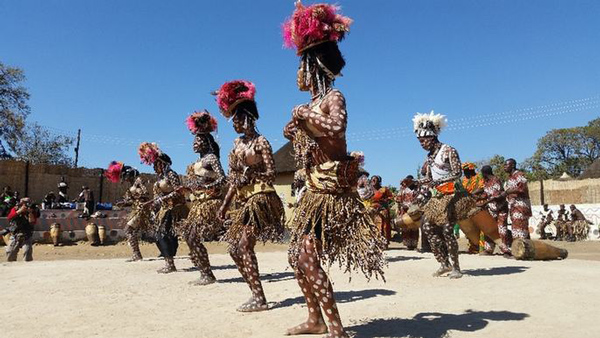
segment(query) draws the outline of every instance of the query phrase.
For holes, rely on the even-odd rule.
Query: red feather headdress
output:
[[[197,111],[191,114],[186,120],[186,125],[193,135],[194,134],[210,133],[216,131],[218,126],[218,123],[215,117],[213,117],[208,111],[205,110],[201,111]]]
[[[331,41],[338,42],[342,40],[347,32],[349,32],[349,28],[352,23],[352,19],[337,13],[340,8],[337,6],[326,4],[315,4],[308,6],[304,6],[301,1],[297,1],[295,10],[290,18],[283,23],[283,30],[284,46],[288,48],[296,48],[299,56],[307,49],[324,42]]]
[[[156,143],[142,142],[138,149],[138,153],[142,162],[143,163],[149,165],[153,165],[158,158],[162,152],[161,151]]]
[[[109,165],[107,170],[106,170],[104,174],[107,179],[114,183],[115,183],[119,182],[124,165],[122,162],[114,161],[112,161]]]
[[[216,94],[217,103],[221,113],[226,118],[230,118],[235,107],[242,102],[247,101],[254,101],[256,90],[255,86],[252,82],[243,80],[233,80],[222,85]]]

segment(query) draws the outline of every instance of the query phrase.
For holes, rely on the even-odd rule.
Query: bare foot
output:
[[[268,306],[264,300],[257,300],[253,298],[250,298],[247,302],[241,305],[237,310],[239,312],[256,312],[268,310]]]
[[[433,273],[433,277],[439,277],[453,270],[448,266],[442,265],[437,271]]]
[[[162,274],[166,274],[174,272],[176,272],[176,268],[167,267],[163,267],[163,268],[157,270],[157,273]]]
[[[194,281],[189,282],[190,285],[201,286],[212,284],[216,282],[216,280],[217,279],[206,276],[201,276],[200,278]]]
[[[308,322],[303,323],[287,330],[286,335],[293,335],[314,334],[320,334],[328,332],[327,327],[322,319],[315,324]]]
[[[454,269],[453,269],[449,275],[449,278],[452,279],[457,279],[462,277],[463,275],[460,270]]]

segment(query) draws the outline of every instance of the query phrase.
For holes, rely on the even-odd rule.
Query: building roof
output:
[[[581,179],[594,178],[600,178],[600,158],[598,158],[583,172],[579,178]]]
[[[296,166],[295,155],[294,150],[291,142],[288,142],[273,154],[275,163],[276,173],[287,173],[294,172],[299,168]]]

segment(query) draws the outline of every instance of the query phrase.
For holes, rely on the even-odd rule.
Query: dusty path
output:
[[[273,308],[264,313],[242,314],[234,310],[249,297],[249,292],[227,254],[212,254],[211,260],[220,283],[204,287],[191,286],[186,284],[197,277],[197,272],[190,269],[190,260],[183,258],[175,260],[180,272],[160,276],[154,272],[163,264],[159,259],[127,264],[121,259],[73,260],[0,263],[0,281],[5,291],[2,298],[0,336],[7,337],[281,337],[286,328],[300,323],[306,315],[300,292],[287,265],[285,252],[280,250],[258,254],[266,295]],[[437,266],[432,256],[396,249],[388,251],[389,265],[386,284],[380,281],[367,282],[356,274],[351,282],[335,268],[331,269],[342,318],[349,331],[359,337],[424,337],[428,338],[455,337],[596,337],[600,329],[597,313],[600,290],[597,286],[600,275],[600,262],[573,259],[549,262],[526,262],[493,257],[461,255],[462,266],[466,275],[460,280],[430,277]]]

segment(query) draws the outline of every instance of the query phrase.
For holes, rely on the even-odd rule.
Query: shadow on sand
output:
[[[371,298],[381,296],[390,296],[396,294],[396,291],[383,289],[368,289],[370,290],[353,291],[349,291],[335,292],[335,298],[337,303],[347,303]],[[278,303],[275,303],[272,307],[273,309],[280,308],[288,307],[297,304],[306,304],[303,296],[298,297],[286,299]]]
[[[221,270],[232,269],[236,269],[236,266],[233,264],[229,264],[227,265],[215,266],[211,266],[211,269],[214,270]],[[191,272],[200,270],[196,267],[194,266],[192,267],[182,269],[182,271],[187,272]]]
[[[260,278],[261,282],[266,283],[276,282],[295,279],[294,273],[290,272],[276,272],[278,273],[262,274],[261,273]],[[218,281],[221,283],[245,283],[244,279],[240,275],[240,277],[231,278],[227,279],[222,279]],[[235,265],[232,267],[235,268]]]
[[[393,263],[394,262],[408,261],[419,260],[427,259],[426,257],[412,256],[397,256],[393,257],[387,257],[387,262]]]
[[[490,321],[516,321],[523,320],[529,316],[528,314],[505,311],[478,311],[468,310],[463,314],[447,314],[434,312],[424,313],[420,313],[409,319],[392,318],[390,319],[375,319],[355,326],[347,327],[347,331],[356,334],[356,337],[400,337],[423,338],[441,338],[450,336],[450,330],[469,332],[473,332],[484,329]]]
[[[529,269],[529,267],[523,266],[506,266],[504,267],[483,268],[479,269],[463,270],[463,274],[471,276],[487,276],[508,275],[515,274],[524,272]]]

